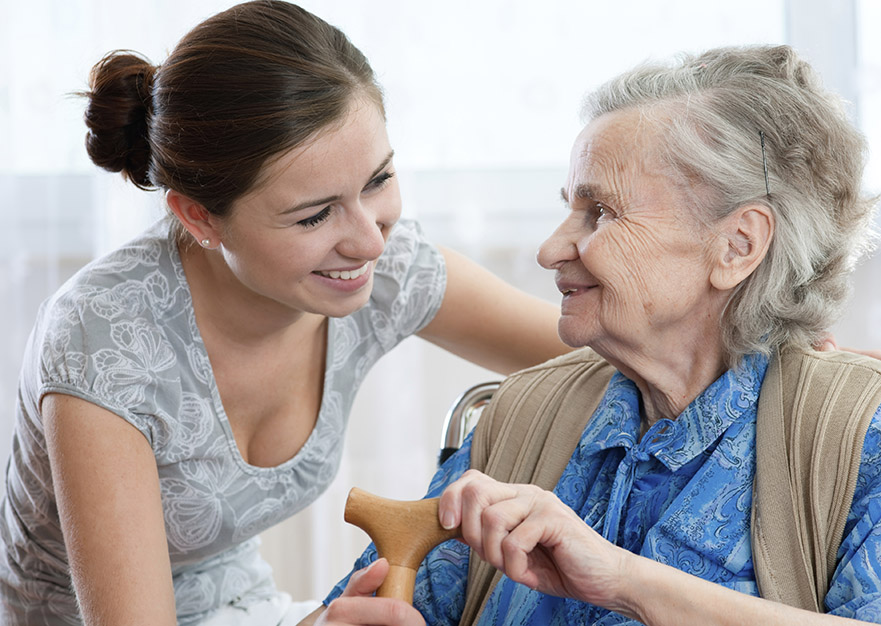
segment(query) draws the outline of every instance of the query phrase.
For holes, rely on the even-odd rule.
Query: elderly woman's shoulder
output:
[[[805,416],[811,417],[810,423],[845,425],[852,422],[861,425],[857,430],[864,433],[866,426],[881,404],[881,361],[865,355],[842,351],[818,351],[811,349],[785,348],[776,353],[770,363],[763,382],[759,406],[759,413],[799,417],[790,422],[795,425],[804,421]]]
[[[616,369],[607,361],[593,350],[585,347],[554,358],[543,363],[513,373],[504,380],[497,394],[516,395],[526,394],[536,399],[542,396],[553,395],[562,391],[570,392],[576,388],[580,389],[579,393],[589,391],[604,390]]]
[[[474,435],[471,460],[472,466],[501,480],[512,482],[530,482],[551,490],[570,457],[578,438],[571,435],[581,432],[597,406],[616,370],[613,366],[592,350],[583,348],[513,374],[504,380],[494,394],[489,406],[482,414]]]
[[[871,372],[881,376],[881,362],[878,355],[870,351],[836,350],[827,350],[821,351],[808,348],[787,348],[780,351],[777,357],[783,365],[792,368],[798,364],[801,368],[818,369],[829,371],[838,371],[856,368],[865,371],[868,376]]]
[[[512,374],[511,377],[533,374],[550,370],[562,369],[575,369],[607,366],[612,367],[605,359],[588,347],[582,347],[539,364]]]

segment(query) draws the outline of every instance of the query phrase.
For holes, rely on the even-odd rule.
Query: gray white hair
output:
[[[761,203],[771,208],[776,220],[775,233],[767,256],[753,274],[734,290],[720,324],[729,365],[735,365],[746,353],[769,353],[785,345],[810,346],[818,340],[841,314],[850,292],[850,275],[857,260],[871,248],[873,212],[877,199],[863,194],[861,184],[867,146],[862,136],[847,119],[841,99],[824,89],[813,69],[788,46],[752,46],[713,49],[697,56],[683,55],[672,65],[645,64],[606,83],[587,98],[583,114],[588,121],[610,112],[635,109],[659,131],[653,152],[672,170],[674,184],[690,189],[699,221],[712,224],[745,204]],[[767,161],[767,189],[763,162]]]

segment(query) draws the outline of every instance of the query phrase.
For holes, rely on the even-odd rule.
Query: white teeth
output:
[[[335,279],[351,280],[360,277],[368,271],[370,264],[369,262],[355,270],[347,270],[339,271],[335,270],[326,272],[322,271],[318,272],[322,275]]]

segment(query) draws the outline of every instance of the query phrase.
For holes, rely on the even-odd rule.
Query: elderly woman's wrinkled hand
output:
[[[421,614],[415,609],[404,601],[390,598],[378,598],[372,596],[382,583],[389,570],[389,563],[384,559],[378,559],[369,566],[354,573],[351,577],[343,594],[328,605],[327,609],[321,613],[315,624],[325,626],[351,624],[381,624],[399,626],[424,626],[425,622]]]
[[[620,592],[626,584],[627,552],[606,541],[552,493],[532,485],[501,483],[475,470],[470,470],[445,490],[440,499],[439,514],[442,524],[447,527],[461,526],[463,540],[482,558],[514,580],[530,587],[555,596],[575,598],[601,606],[619,605]]]

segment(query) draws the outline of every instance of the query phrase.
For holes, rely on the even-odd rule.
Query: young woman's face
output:
[[[375,262],[382,253],[392,227],[400,216],[401,204],[384,117],[376,104],[368,100],[356,100],[343,121],[317,134],[315,138],[283,155],[266,166],[256,187],[236,202],[230,215],[219,228],[223,232],[220,251],[240,286],[269,305],[335,317],[348,315],[366,304],[372,289]]]

